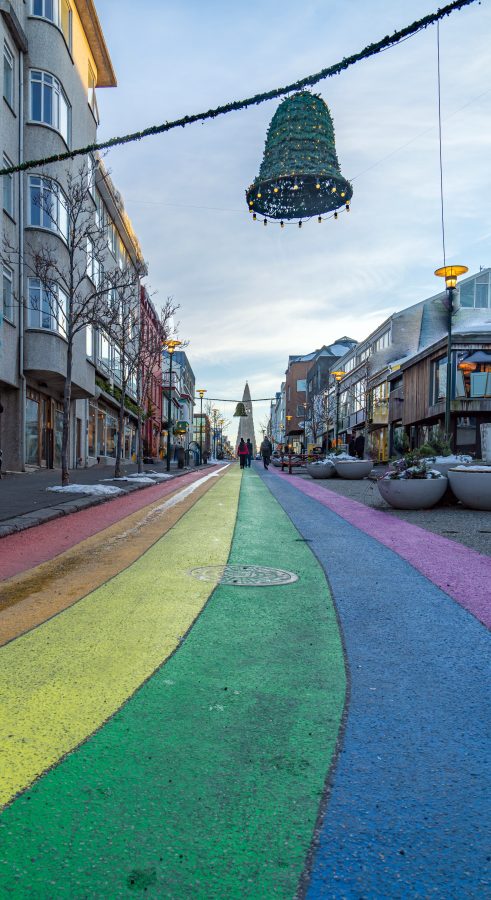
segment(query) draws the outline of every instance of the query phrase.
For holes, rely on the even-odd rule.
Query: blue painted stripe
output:
[[[344,738],[319,832],[306,893],[308,898],[467,898],[490,896],[491,775],[490,694],[491,655],[489,634],[482,625],[400,557],[295,488],[293,484],[268,472],[261,475],[321,562],[330,582],[342,625],[351,679],[350,703]]]

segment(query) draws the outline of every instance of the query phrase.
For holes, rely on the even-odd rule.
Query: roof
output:
[[[97,87],[115,87],[117,84],[116,76],[113,67],[93,0],[75,0],[75,4],[82,23],[83,28],[92,53],[97,70]]]

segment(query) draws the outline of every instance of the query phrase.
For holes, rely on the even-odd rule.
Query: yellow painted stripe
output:
[[[213,586],[193,579],[187,573],[193,566],[223,564],[227,561],[236,517],[240,486],[240,472],[234,467],[181,519],[175,527],[126,570],[53,619],[0,649],[0,804],[4,804],[100,726],[174,650],[210,595]]]

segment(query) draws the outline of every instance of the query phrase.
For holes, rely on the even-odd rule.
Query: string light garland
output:
[[[23,163],[0,168],[0,176],[39,167],[122,145],[167,132],[178,127],[185,127],[196,122],[203,121],[246,108],[313,86],[320,81],[338,74],[356,63],[369,58],[395,45],[456,11],[472,4],[477,0],[455,0],[435,12],[425,16],[402,29],[386,36],[377,42],[368,45],[357,53],[345,58],[339,62],[316,73],[305,77],[291,84],[258,94],[246,99],[234,101],[204,112],[182,117],[176,120],[152,126],[142,130],[88,145],[62,153],[27,161]]]

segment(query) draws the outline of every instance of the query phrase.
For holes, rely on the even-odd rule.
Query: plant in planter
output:
[[[449,440],[441,428],[433,431],[433,433],[430,439],[419,448],[419,455],[431,462],[433,468],[446,475],[451,467],[458,465],[469,465],[472,461],[472,457],[464,454],[452,454]]]
[[[401,458],[392,463],[392,469],[379,479],[377,483],[381,495],[392,507],[402,509],[421,509],[433,507],[443,496],[446,490],[448,482],[447,477],[432,467],[431,461],[421,456],[419,451],[411,451]]]
[[[306,466],[307,472],[312,478],[319,479],[331,478],[337,473],[333,462],[331,458],[328,457],[324,459],[308,462]]]

